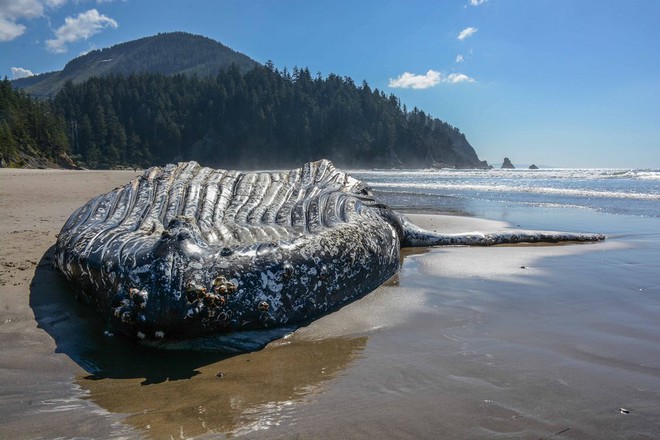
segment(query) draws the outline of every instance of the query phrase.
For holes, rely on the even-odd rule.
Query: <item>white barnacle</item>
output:
[[[147,303],[149,294],[148,293],[146,290],[140,290],[138,294],[143,300],[140,306],[142,307],[140,308],[145,308]]]
[[[138,332],[137,333],[137,337],[140,339],[145,339],[146,335],[142,332],[140,331]]]
[[[157,331],[154,333],[156,338],[163,339],[165,337],[165,333],[162,331]]]

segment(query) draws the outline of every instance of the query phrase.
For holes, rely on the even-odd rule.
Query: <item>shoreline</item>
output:
[[[441,433],[454,438],[577,438],[597,438],[615,433],[643,439],[660,429],[659,349],[655,343],[660,328],[660,289],[652,267],[657,247],[629,244],[616,238],[603,243],[556,246],[424,248],[404,252],[402,268],[396,277],[363,298],[255,352],[235,356],[154,351],[105,336],[97,319],[74,299],[67,285],[54,270],[49,256],[58,231],[72,212],[92,197],[126,183],[139,171],[7,170],[0,170],[0,207],[6,218],[0,226],[0,287],[3,306],[0,310],[0,421],[0,435],[10,438],[58,437],[149,438],[216,435],[282,438],[292,435],[315,438],[344,438],[359,433],[366,438],[398,437],[407,438],[434,437]],[[407,213],[419,226],[450,232],[506,229],[509,223],[472,217]],[[621,407],[632,410],[628,416],[617,411]]]

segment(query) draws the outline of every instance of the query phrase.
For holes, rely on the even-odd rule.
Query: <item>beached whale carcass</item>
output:
[[[235,331],[302,324],[327,313],[370,292],[397,272],[400,262],[400,248],[410,246],[459,245],[484,245],[528,241],[601,240],[601,235],[526,233],[486,234],[437,234],[419,228],[375,199],[364,183],[338,170],[327,160],[320,160],[286,172],[245,172],[213,169],[191,162],[152,168],[126,185],[96,197],[73,213],[58,236],[55,253],[55,265],[75,288],[79,298],[108,319],[116,330],[131,337],[143,339],[183,338],[205,333]]]

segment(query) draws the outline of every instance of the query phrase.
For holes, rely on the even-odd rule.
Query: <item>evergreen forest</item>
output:
[[[61,113],[54,111],[50,102],[35,100],[22,91],[14,90],[9,80],[5,78],[0,84],[0,165],[5,166],[15,166],[20,167],[28,165],[29,161],[59,162],[63,165],[71,164],[66,158],[69,148],[69,140],[67,136],[65,121]]]
[[[5,79],[0,90],[0,154],[4,165],[20,165],[20,153],[35,153],[53,158],[67,152],[78,165],[89,168],[144,167],[184,160],[196,160],[203,165],[216,167],[271,168],[298,166],[306,161],[327,158],[344,167],[413,167],[452,166],[462,168],[485,167],[460,130],[415,108],[410,111],[393,95],[369,87],[366,81],[357,86],[351,78],[331,74],[324,78],[319,74],[312,76],[307,68],[279,71],[270,62],[247,71],[233,65],[214,76],[182,74],[141,73],[95,77],[76,83],[68,81],[50,101],[37,101],[11,88],[11,83]]]

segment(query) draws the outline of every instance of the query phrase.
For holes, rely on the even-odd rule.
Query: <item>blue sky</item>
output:
[[[263,63],[271,59],[278,68],[307,67],[314,73],[350,76],[359,84],[364,79],[373,87],[397,95],[411,110],[414,106],[461,129],[482,159],[497,164],[507,155],[514,163],[572,167],[660,168],[660,1],[654,0],[533,0],[317,1],[127,0],[0,0],[0,75],[9,77],[58,70],[81,53],[161,32],[185,31],[210,37]]]

